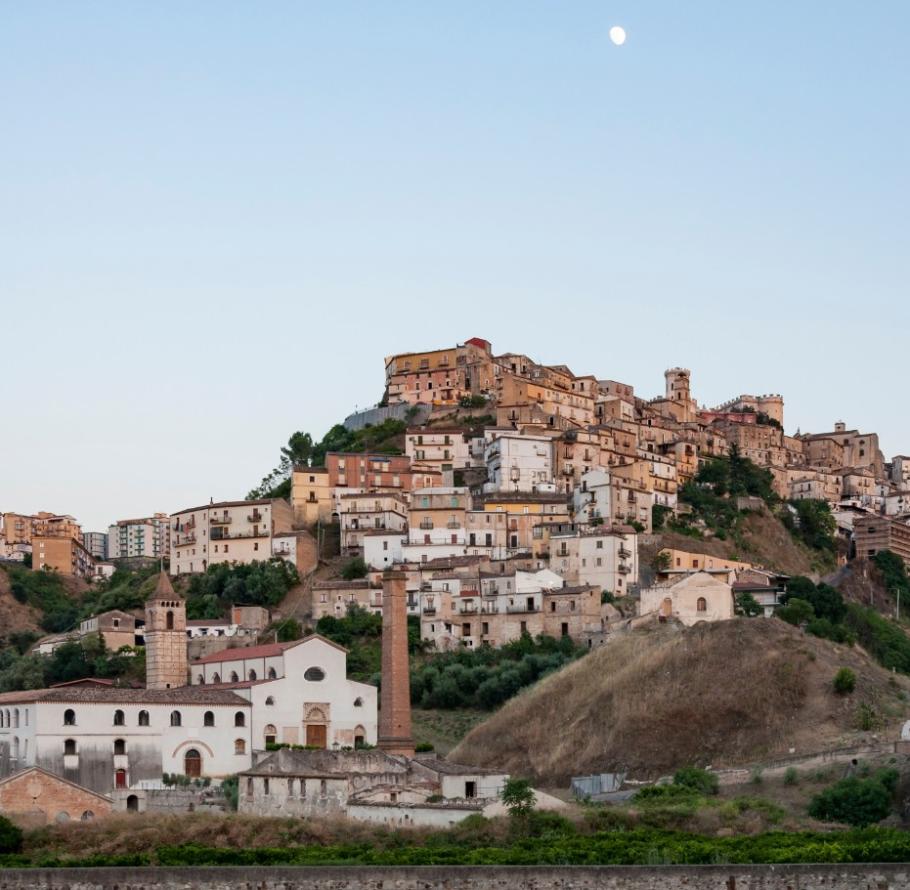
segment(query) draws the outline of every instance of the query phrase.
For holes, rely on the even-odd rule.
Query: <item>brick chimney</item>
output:
[[[379,748],[391,754],[413,756],[415,752],[412,735],[409,672],[407,612],[406,573],[395,570],[387,570],[383,575],[382,674],[378,744]]]

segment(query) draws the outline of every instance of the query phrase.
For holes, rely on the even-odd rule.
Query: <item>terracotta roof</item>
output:
[[[178,598],[182,599],[182,597],[176,593],[166,572],[161,571],[158,575],[156,587],[149,600],[158,599]]]
[[[284,499],[278,498],[264,498],[266,499],[243,500],[239,501],[215,502],[174,512],[171,516],[178,516],[187,513],[223,508],[264,505],[270,505]]]
[[[249,706],[249,702],[234,693],[200,685],[166,689],[137,689],[121,687],[74,686],[5,693],[0,694],[0,703],[26,702],[101,703],[167,704],[172,705],[201,704]]]
[[[228,662],[260,658],[274,657],[282,654],[287,650],[312,640],[318,640],[343,652],[348,653],[346,648],[319,634],[311,634],[300,640],[281,643],[275,643],[249,647],[240,647],[230,648],[206,655],[192,662],[191,665]]]

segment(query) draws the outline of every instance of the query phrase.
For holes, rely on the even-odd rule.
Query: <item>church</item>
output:
[[[275,741],[336,748],[375,742],[377,731],[377,699],[375,687],[346,680],[346,650],[316,635],[291,643],[228,650],[205,657],[192,665],[193,682],[188,684],[186,606],[164,572],[146,606],[146,689],[118,687],[105,681],[88,679],[49,688],[0,694],[0,779],[34,766],[101,794],[137,787],[143,782],[160,781],[164,773],[219,779],[251,768],[253,751]]]

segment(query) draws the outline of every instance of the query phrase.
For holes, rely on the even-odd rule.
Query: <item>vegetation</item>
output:
[[[790,501],[790,506],[795,512],[795,517],[791,510],[782,511],[781,517],[784,524],[796,538],[812,549],[833,554],[835,550],[836,523],[827,501],[811,499]]]
[[[737,595],[736,599],[735,608],[736,614],[748,617],[756,617],[763,614],[763,608],[751,593],[744,592]]]
[[[105,649],[103,640],[99,634],[90,634],[77,641],[63,643],[51,656],[20,654],[13,649],[0,650],[0,692],[42,688],[58,683],[92,677],[110,679],[124,684],[141,683],[145,676],[145,653],[143,648],[124,647],[115,654]]]
[[[348,561],[342,568],[341,575],[344,580],[353,580],[365,578],[369,572],[369,567],[362,556],[357,556]]]
[[[719,781],[717,775],[701,768],[689,767],[679,770],[674,774],[673,785],[691,789],[703,795],[717,795],[719,788]]]
[[[273,607],[279,603],[293,586],[300,582],[296,568],[289,562],[282,560],[269,561],[235,565],[224,563],[210,565],[204,574],[194,574],[190,579],[186,597],[187,618],[192,619],[212,619],[222,617],[231,606],[238,603],[268,607]]]
[[[505,782],[500,796],[503,803],[506,807],[510,816],[514,818],[520,818],[527,817],[533,809],[536,802],[535,794],[529,782],[523,779],[512,777]]]
[[[871,828],[833,832],[768,832],[760,834],[713,837],[668,830],[633,828],[629,830],[587,829],[555,814],[534,812],[525,820],[502,827],[478,814],[447,830],[427,832],[367,826],[355,831],[356,841],[323,841],[313,820],[274,820],[285,845],[215,844],[219,826],[209,817],[203,843],[162,843],[151,848],[139,847],[142,837],[129,838],[142,832],[121,830],[129,852],[114,853],[99,849],[74,857],[41,849],[25,847],[26,853],[0,855],[0,867],[109,866],[133,867],[145,865],[174,866],[232,865],[259,866],[288,865],[574,865],[699,864],[906,862],[910,856],[910,834],[894,828]],[[53,827],[34,831],[35,841],[56,837]],[[286,839],[294,831],[302,837],[293,847]],[[224,821],[242,823],[235,815]]]
[[[41,613],[40,626],[49,633],[58,633],[72,629],[79,619],[79,604],[68,592],[60,575],[52,571],[36,571],[18,566],[3,566],[10,579],[10,587],[13,597],[21,603],[28,604]]]
[[[843,695],[851,694],[855,689],[856,683],[856,678],[855,673],[850,669],[845,667],[838,670],[833,681],[833,687],[836,693]]]
[[[873,824],[885,818],[890,813],[892,800],[898,781],[898,772],[892,769],[882,769],[870,778],[863,779],[851,776],[836,783],[813,798],[809,808],[809,815],[819,820],[843,823],[860,828]]]
[[[0,854],[18,853],[21,849],[22,845],[23,835],[22,831],[8,819],[0,815]]]
[[[805,625],[808,632],[816,636],[851,646],[855,641],[857,635],[844,623],[848,613],[848,607],[839,591],[823,582],[817,585],[808,578],[797,576],[788,581],[786,592],[781,596],[782,607],[776,613],[778,617],[796,626]]]
[[[286,499],[290,498],[291,475],[295,465],[323,467],[327,452],[369,452],[393,454],[402,454],[401,438],[407,427],[406,422],[388,418],[380,424],[367,426],[357,431],[350,431],[340,423],[332,427],[319,443],[315,442],[311,434],[298,431],[291,435],[286,446],[280,449],[278,466],[265,476],[257,486],[248,493],[247,498],[282,497]]]
[[[495,709],[522,689],[587,652],[567,637],[558,640],[544,635],[534,639],[527,634],[499,648],[462,649],[434,656],[430,662],[411,672],[411,701],[422,708],[452,709],[467,707]]]
[[[904,561],[896,554],[889,550],[882,550],[876,554],[872,560],[881,577],[883,586],[894,595],[902,596],[905,603],[910,607],[910,577],[908,577]]]

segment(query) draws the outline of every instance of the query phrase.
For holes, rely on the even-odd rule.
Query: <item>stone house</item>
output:
[[[704,621],[730,620],[734,617],[734,602],[732,588],[733,572],[724,580],[704,571],[696,571],[680,579],[643,589],[640,596],[639,615],[655,614],[661,619],[675,619],[686,625],[692,625]]]
[[[53,823],[61,824],[73,820],[86,822],[109,815],[113,809],[113,803],[110,797],[97,793],[38,767],[32,766],[0,780],[0,812],[22,826],[33,827]]]

